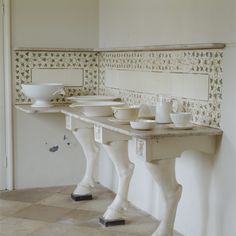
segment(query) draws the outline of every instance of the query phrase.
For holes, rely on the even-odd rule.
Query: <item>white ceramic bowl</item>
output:
[[[143,119],[140,120],[130,121],[130,124],[133,129],[142,130],[150,130],[154,128],[156,123],[155,120],[141,120]]]
[[[112,107],[114,115],[115,118],[121,120],[133,120],[137,119],[139,112],[139,108],[140,110],[139,106],[120,106],[118,107]]]
[[[189,125],[192,117],[192,114],[188,112],[178,112],[176,113],[170,113],[170,115],[171,119],[175,126],[176,127],[184,127]]]
[[[41,84],[23,84],[21,85],[22,89],[22,91],[27,97],[31,99],[33,103],[31,106],[34,107],[50,107],[54,105],[50,104],[50,100],[59,95],[64,87],[63,84],[55,83],[43,83]]]
[[[112,116],[113,114],[112,107],[125,105],[125,104],[121,102],[109,101],[103,101],[95,102],[97,101],[92,102],[92,101],[90,102],[86,102],[75,104],[70,105],[70,107],[76,107],[80,109],[86,116],[91,117],[105,117]]]

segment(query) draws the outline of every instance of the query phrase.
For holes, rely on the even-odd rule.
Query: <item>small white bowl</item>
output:
[[[176,127],[184,127],[189,125],[192,118],[192,114],[188,112],[178,112],[176,113],[170,113],[170,115],[171,119],[175,126]]]
[[[57,96],[61,93],[64,86],[62,85],[64,84],[54,83],[44,83],[40,84],[23,84],[21,85],[22,89],[22,91],[27,97],[31,99],[33,103],[31,106],[34,107],[49,107],[53,106],[50,102],[51,99]]]
[[[139,112],[140,107],[138,106],[121,106],[117,107],[112,107],[114,116],[116,119],[123,120],[133,120],[137,119]]]
[[[155,120],[136,120],[134,121],[130,121],[130,124],[133,129],[142,130],[150,130],[154,128],[156,123]]]

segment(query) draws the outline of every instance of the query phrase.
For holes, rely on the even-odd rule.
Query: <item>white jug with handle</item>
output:
[[[170,113],[172,113],[173,109],[173,101],[175,100],[171,99],[169,102],[165,97],[162,96],[159,96],[156,106],[156,114],[155,119],[157,123],[163,123],[161,124],[170,123],[172,122],[170,117]]]

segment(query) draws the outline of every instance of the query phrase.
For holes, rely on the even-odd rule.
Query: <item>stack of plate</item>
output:
[[[100,96],[94,95],[96,96],[79,96],[66,98],[71,101],[72,101],[72,103],[69,107],[75,108],[79,108],[81,112],[83,112],[86,116],[91,117],[103,117],[112,116],[113,114],[112,107],[117,106],[121,106],[125,104],[121,102],[117,102],[116,100],[120,99],[116,97],[104,96]]]

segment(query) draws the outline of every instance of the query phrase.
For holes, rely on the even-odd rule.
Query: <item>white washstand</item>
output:
[[[129,136],[113,132],[108,130],[100,132],[99,126],[96,126],[90,121],[91,117],[87,117],[77,110],[68,108],[61,111],[66,115],[66,128],[72,131],[82,147],[87,161],[87,165],[85,175],[72,194],[72,198],[77,201],[86,200],[92,200],[92,193],[91,189],[94,185],[94,179],[95,165],[99,150],[99,146],[96,142],[100,143],[106,151],[114,165],[118,175],[119,181],[119,185],[117,194],[114,200],[100,219],[100,222],[106,226],[119,225],[125,224],[125,220],[123,218],[123,211],[127,208],[128,202],[127,200],[130,180],[132,176],[134,168],[134,164],[129,161],[128,152],[128,140],[132,138]],[[72,113],[67,111],[71,110],[75,111]],[[100,117],[95,119],[104,118]]]
[[[67,129],[72,131],[75,137],[80,144],[83,150],[86,160],[86,170],[83,178],[80,183],[78,183],[76,188],[71,195],[72,199],[76,201],[88,200],[92,200],[92,195],[91,188],[95,186],[94,176],[96,163],[98,155],[99,149],[98,145],[97,144],[94,139],[94,129],[92,124],[80,121],[79,119],[74,119],[74,118],[70,116],[66,116],[66,127]]]
[[[91,188],[95,186],[95,182],[94,178],[96,163],[98,157],[99,149],[99,145],[95,142],[94,137],[94,127],[92,123],[84,122],[71,116],[66,116],[66,128],[72,132],[77,140],[80,144],[83,150],[86,160],[86,170],[83,178],[71,195],[72,199],[76,201],[92,200],[92,193]],[[67,98],[75,102],[70,106],[75,107],[84,113],[88,116],[110,116],[113,114],[112,111],[111,106],[115,106],[123,104],[123,103],[118,102],[113,101],[118,99],[120,99],[116,97],[102,96],[78,96]]]
[[[108,119],[103,117],[87,117],[77,111],[70,109],[63,109],[62,112],[68,117],[73,117],[78,120],[94,125],[94,134],[95,141],[103,145],[103,146],[108,153],[115,166],[119,179],[119,186],[117,194],[114,200],[100,220],[105,226],[125,223],[123,216],[123,211],[127,205],[127,198],[130,179],[133,173],[134,165],[129,161],[128,152],[128,140],[133,139],[135,146],[136,157],[145,161],[147,167],[154,180],[159,186],[164,197],[165,212],[160,224],[152,236],[173,236],[175,219],[178,203],[181,197],[182,190],[182,186],[177,182],[175,172],[175,163],[176,157],[180,157],[185,150],[193,150],[210,155],[214,155],[217,147],[217,137],[222,136],[222,130],[200,126],[196,126],[191,130],[177,130],[168,128],[168,125],[164,125],[158,124],[154,130],[150,131],[141,131],[133,130],[130,126],[118,125],[108,121]]]

